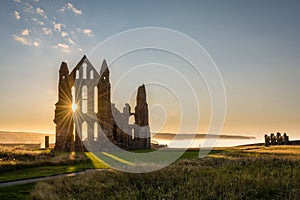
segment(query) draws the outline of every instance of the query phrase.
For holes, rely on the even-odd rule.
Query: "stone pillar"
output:
[[[46,149],[49,148],[49,136],[45,136],[45,147]]]
[[[137,132],[135,128],[135,139],[136,137],[136,133],[138,133],[139,140],[141,140],[139,145],[141,145],[140,149],[141,148],[151,148],[150,133],[148,118],[148,105],[146,101],[146,94],[145,85],[143,85],[138,88],[137,97],[137,103],[135,109],[135,123],[137,127],[136,127],[138,131]]]

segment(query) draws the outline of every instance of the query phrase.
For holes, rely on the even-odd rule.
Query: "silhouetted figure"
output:
[[[289,137],[289,135],[288,137],[286,133],[284,133],[283,138],[283,144],[287,145],[290,144]]]
[[[277,146],[278,145],[282,145],[283,143],[283,137],[282,137],[280,132],[277,132],[276,139]]]
[[[275,133],[271,133],[271,145],[276,145],[276,138],[274,134]]]
[[[265,146],[270,146],[270,135],[269,137],[266,133],[265,135]]]

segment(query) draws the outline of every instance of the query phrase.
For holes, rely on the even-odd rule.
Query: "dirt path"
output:
[[[110,169],[89,169],[87,170],[78,172],[62,174],[52,176],[42,177],[28,179],[12,181],[0,183],[0,187],[11,186],[17,185],[30,183],[42,181],[48,180],[60,177],[69,177],[78,175],[83,174],[87,172],[95,171],[99,171],[112,170]]]

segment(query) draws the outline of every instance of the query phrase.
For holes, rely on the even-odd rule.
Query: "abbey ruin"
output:
[[[86,151],[86,146],[100,147],[104,146],[109,142],[123,149],[142,149],[151,147],[150,142],[151,138],[148,120],[148,105],[146,99],[146,92],[144,84],[138,88],[136,101],[135,112],[132,114],[130,105],[126,103],[121,113],[111,102],[111,87],[109,74],[110,72],[105,60],[104,59],[99,74],[97,71],[86,57],[85,55],[70,73],[67,64],[62,61],[59,72],[58,95],[58,101],[55,105],[55,117],[54,122],[56,125],[56,136],[55,149],[62,151]],[[129,119],[133,115],[135,123],[129,125]]]

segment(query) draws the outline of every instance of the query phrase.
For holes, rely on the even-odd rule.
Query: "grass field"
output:
[[[0,187],[0,199],[3,200],[28,200],[32,199],[31,192],[34,188],[36,184],[37,183],[28,183],[30,184],[16,185],[17,186]]]
[[[270,147],[258,146],[242,146],[244,147],[220,148],[216,148],[206,157],[202,159],[198,159],[198,151],[188,151],[183,154],[180,159],[171,165],[163,169],[149,173],[137,174],[133,174],[114,171],[90,172],[74,177],[64,177],[34,184],[6,187],[0,188],[0,199],[22,199],[26,198],[43,199],[300,199],[300,146],[274,146]],[[91,153],[83,155],[75,155],[57,154],[47,161],[55,163],[55,165],[46,166],[50,171],[56,167],[69,166],[70,162],[79,165],[85,162],[86,167],[107,167],[106,165],[94,157]],[[31,160],[37,163],[45,162],[45,159],[36,160],[32,156]],[[47,157],[48,152],[41,152],[37,155]],[[61,165],[60,157],[64,157],[66,165]],[[36,171],[37,167],[32,166],[25,169]],[[4,173],[16,173],[17,170],[9,170]],[[10,169],[11,166],[7,165],[4,169]],[[141,153],[148,151],[141,151],[134,151]],[[27,164],[20,162],[19,158],[19,164]],[[61,172],[67,170],[62,168]],[[1,179],[3,174],[1,170]],[[13,197],[11,191],[14,191]]]
[[[76,152],[68,153],[52,152],[49,150],[22,150],[11,148],[4,148],[0,150],[0,182],[4,182],[25,179],[31,178],[48,176],[66,173],[81,171],[86,169],[97,168],[108,168],[108,166],[103,163],[101,163],[93,158],[90,153],[74,153]]]
[[[5,182],[26,179],[39,177],[43,177],[74,172],[81,171],[88,169],[101,168],[109,168],[106,164],[96,159],[89,152],[83,153],[69,153],[55,152],[48,150],[43,150],[21,149],[18,147],[2,147],[0,150],[0,183]],[[0,187],[0,199],[6,200],[11,199],[31,199],[30,194],[36,183],[29,183],[31,184],[18,185],[16,186]]]

